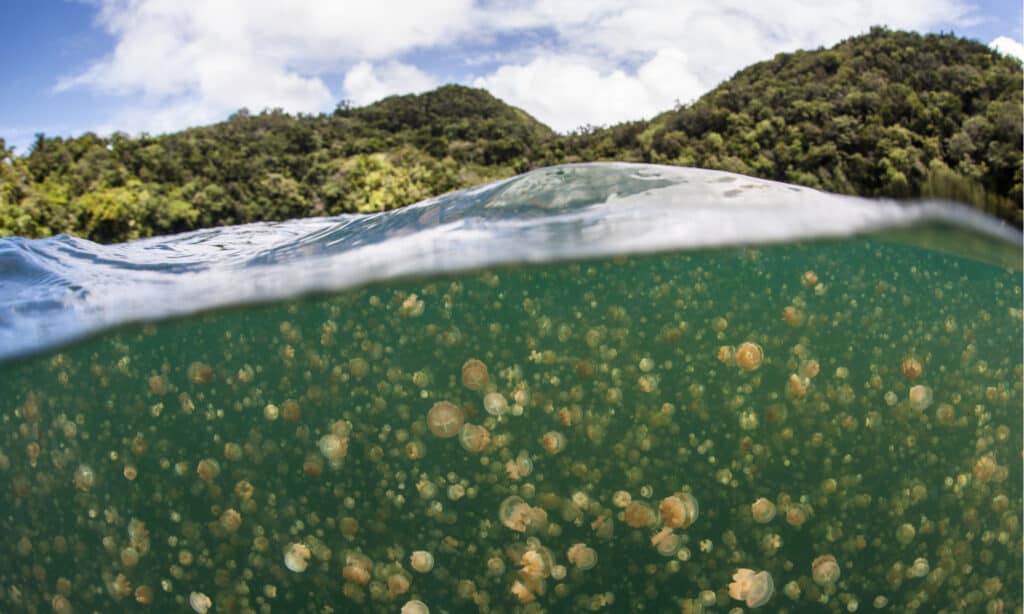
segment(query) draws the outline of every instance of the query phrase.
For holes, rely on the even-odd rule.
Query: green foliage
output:
[[[828,49],[784,54],[745,69],[691,105],[681,105],[652,119],[604,127],[588,126],[561,137],[524,112],[481,90],[451,85],[421,95],[393,96],[359,109],[343,101],[331,114],[290,116],[277,108],[254,114],[243,108],[223,123],[156,137],[115,134],[106,139],[90,133],[69,139],[38,136],[27,157],[15,157],[0,139],[0,235],[39,237],[64,232],[108,242],[221,225],[319,215],[381,211],[542,166],[581,161],[618,160],[716,168],[843,193],[903,197],[936,196],[970,203],[1020,226],[1022,190],[1022,64],[996,54],[983,45],[949,35],[923,35],[877,29]]]

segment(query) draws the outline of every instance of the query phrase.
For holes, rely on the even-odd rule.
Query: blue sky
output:
[[[73,136],[89,130],[161,133],[220,120],[239,108],[281,107],[291,112],[327,112],[342,98],[361,105],[391,94],[423,91],[450,81],[483,87],[563,132],[585,124],[608,124],[645,117],[696,98],[744,66],[783,51],[832,45],[875,24],[925,32],[952,32],[1021,55],[1022,15],[1020,2],[952,0],[833,0],[826,3],[803,0],[690,0],[674,2],[651,0],[551,0],[524,2],[501,0],[376,0],[372,3],[319,0],[6,0],[0,30],[6,53],[0,55],[0,136],[24,154],[36,133]]]

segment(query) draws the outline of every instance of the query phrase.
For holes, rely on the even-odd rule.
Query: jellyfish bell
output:
[[[524,577],[539,579],[547,577],[552,566],[552,561],[550,556],[546,556],[545,549],[532,548],[525,551],[520,558],[520,572]]]
[[[445,401],[439,401],[432,406],[427,415],[427,425],[432,434],[440,438],[449,438],[454,436],[460,432],[464,423],[464,415],[461,409],[452,403]]]
[[[489,392],[484,396],[483,403],[485,411],[492,416],[500,416],[504,414],[508,411],[508,403],[504,395],[498,392]]]
[[[206,594],[199,592],[191,592],[189,598],[189,603],[193,611],[199,614],[206,614],[212,606],[212,601]]]
[[[324,435],[319,439],[318,444],[321,453],[332,466],[338,466],[347,454],[348,448],[348,439],[332,432]]]
[[[519,600],[519,602],[524,604],[533,602],[537,596],[522,582],[517,579],[510,588],[510,592]]]
[[[490,445],[491,439],[490,433],[486,427],[465,423],[462,427],[459,433],[459,438],[461,446],[467,451],[473,453],[479,453],[483,451]]]
[[[549,431],[542,436],[541,443],[546,452],[550,454],[557,454],[563,451],[566,445],[566,438],[564,434],[556,431]]]
[[[668,557],[676,555],[682,544],[682,540],[680,535],[673,532],[672,528],[664,527],[651,538],[651,542],[660,555]]]
[[[588,570],[596,566],[598,558],[595,550],[582,543],[576,543],[569,548],[567,552],[567,559],[577,567],[582,570]]]
[[[906,357],[901,364],[901,372],[907,379],[914,380],[922,374],[923,370],[922,364],[915,357]]]
[[[434,557],[430,552],[423,550],[416,550],[410,556],[410,566],[416,571],[420,573],[427,573],[433,569],[434,563]]]
[[[297,573],[302,573],[307,569],[309,560],[311,556],[311,552],[308,547],[300,543],[291,543],[285,554],[285,566],[291,571]]]
[[[829,554],[816,557],[812,563],[812,577],[817,585],[824,586],[835,583],[840,576],[841,570],[834,556]]]
[[[695,497],[689,493],[680,493],[664,498],[659,506],[664,526],[672,528],[687,528],[695,522],[699,515],[699,506]]]
[[[632,501],[625,509],[624,518],[627,525],[634,528],[645,528],[653,526],[657,523],[657,515],[653,509],[646,503],[641,501]]]
[[[74,474],[74,483],[77,490],[84,492],[88,491],[96,484],[96,476],[94,470],[88,465],[83,464],[79,465]]]
[[[220,469],[219,463],[215,460],[211,458],[207,458],[200,461],[197,466],[197,473],[199,478],[205,481],[212,481],[219,475]]]
[[[729,585],[728,590],[731,598],[745,602],[748,607],[755,608],[764,605],[771,597],[774,591],[774,585],[771,575],[766,571],[757,572],[746,568],[740,568],[733,574],[733,581]]]
[[[909,392],[909,400],[912,409],[916,411],[922,411],[932,404],[933,396],[932,390],[927,386],[921,385],[914,385]]]
[[[354,552],[350,552],[346,557],[345,564],[342,570],[342,575],[345,580],[360,585],[365,585],[370,583],[373,566],[372,561],[364,555]]]
[[[462,365],[462,383],[467,389],[477,391],[484,389],[487,385],[489,380],[489,374],[486,366],[482,361],[475,359],[469,359]]]
[[[396,596],[404,594],[408,592],[411,586],[411,583],[408,577],[403,573],[394,573],[389,576],[387,580],[388,590],[392,596]]]
[[[757,370],[761,366],[764,356],[763,350],[759,344],[748,341],[741,344],[735,349],[734,356],[735,363],[741,368],[746,371],[752,371]]]
[[[429,614],[430,611],[428,606],[423,601],[417,600],[410,600],[403,605],[400,611],[400,614]]]
[[[804,506],[799,504],[793,504],[788,507],[786,511],[786,522],[791,526],[798,528],[802,526],[806,522],[808,513]]]
[[[776,516],[776,508],[773,502],[763,497],[756,500],[751,506],[751,512],[753,517],[756,522],[763,524],[771,521]]]

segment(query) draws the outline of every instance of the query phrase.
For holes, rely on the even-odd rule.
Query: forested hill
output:
[[[548,165],[575,161],[624,160],[722,169],[844,193],[904,197],[936,195],[969,202],[1021,226],[1022,70],[1019,61],[999,56],[981,44],[947,35],[922,35],[877,29],[828,49],[784,54],[744,69],[694,103],[664,113],[651,120],[583,130],[561,136],[523,112],[478,89],[449,85],[422,95],[396,96],[359,109],[340,104],[332,114],[291,116],[275,109],[256,114],[241,110],[223,123],[162,136],[86,135],[72,139],[38,137],[27,157],[15,157],[0,144],[0,235],[42,236],[64,232],[107,242],[225,224],[394,208],[437,194]]]

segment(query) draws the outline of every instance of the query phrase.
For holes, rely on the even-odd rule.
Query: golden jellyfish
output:
[[[539,547],[526,550],[520,557],[520,572],[525,578],[542,579],[548,576],[553,565],[553,560],[545,548]]]
[[[896,535],[897,541],[903,545],[909,545],[914,539],[916,535],[916,529],[911,523],[904,523],[897,528]]]
[[[953,406],[947,403],[944,403],[939,405],[936,411],[936,419],[942,426],[953,426],[956,421],[956,415]]]
[[[582,570],[588,570],[594,567],[597,563],[597,554],[595,550],[582,543],[577,543],[568,548],[567,555],[568,560],[578,568]]]
[[[364,377],[369,373],[370,367],[369,363],[363,358],[357,357],[349,360],[349,370],[353,377],[360,379]]]
[[[486,366],[482,361],[475,359],[469,359],[462,365],[462,382],[465,387],[470,390],[477,391],[481,390],[487,386],[489,379],[488,371]]]
[[[241,480],[234,486],[234,493],[238,496],[241,501],[245,502],[251,499],[255,491],[254,486],[247,480]]]
[[[197,474],[199,478],[207,482],[212,481],[219,475],[220,468],[219,464],[216,460],[208,458],[200,461],[197,466]]]
[[[809,270],[802,274],[801,279],[802,285],[806,288],[812,288],[818,284],[819,280],[818,275],[813,271]]]
[[[984,454],[977,459],[973,467],[973,472],[975,479],[982,483],[986,483],[998,477],[1000,468],[994,457],[990,454]]]
[[[550,454],[557,454],[564,450],[566,443],[566,438],[564,434],[556,431],[549,431],[542,436],[541,443],[546,452]]]
[[[421,316],[425,308],[424,302],[414,293],[407,296],[403,301],[399,310],[400,316],[409,318]]]
[[[803,399],[807,396],[808,388],[810,384],[809,378],[805,377],[801,377],[794,373],[790,375],[786,385],[786,391],[787,397],[797,400]]]
[[[771,521],[776,516],[776,508],[773,502],[763,497],[756,500],[751,506],[752,515],[755,521],[763,524]]]
[[[291,422],[298,422],[301,418],[302,413],[300,403],[293,399],[287,399],[282,403],[281,416],[284,420]]]
[[[672,528],[687,528],[695,522],[699,515],[699,506],[695,497],[689,493],[680,493],[664,498],[659,506],[662,516],[664,526]]]
[[[285,566],[291,571],[297,573],[302,573],[307,569],[309,560],[311,556],[311,552],[308,547],[300,543],[291,543],[285,554]]]
[[[524,584],[517,579],[510,588],[510,592],[519,600],[519,602],[524,604],[533,602],[537,596]]]
[[[840,568],[834,556],[829,554],[816,557],[812,563],[812,577],[817,585],[824,586],[835,583],[840,576]]]
[[[922,364],[915,357],[906,357],[901,364],[901,372],[907,379],[914,380],[922,374],[923,370]]]
[[[189,598],[189,603],[193,611],[199,614],[206,614],[212,606],[212,601],[206,594],[199,592],[191,592]]]
[[[921,385],[914,385],[909,392],[910,407],[916,411],[922,411],[932,404],[933,396],[932,390],[927,386]]]
[[[360,585],[365,585],[370,582],[373,565],[372,561],[364,555],[357,553],[349,553],[346,557],[345,565],[342,571],[343,578],[347,581]]]
[[[479,453],[485,450],[489,445],[491,441],[491,435],[487,428],[477,425],[466,423],[462,427],[459,433],[459,437],[460,443],[465,450],[472,453]]]
[[[434,563],[434,557],[430,552],[423,550],[417,550],[412,553],[410,557],[410,566],[416,571],[420,573],[428,573],[433,569]]]
[[[133,547],[128,547],[123,549],[120,553],[121,562],[124,567],[129,568],[135,567],[138,564],[140,556],[138,550]]]
[[[152,588],[145,585],[143,585],[136,588],[134,592],[135,601],[142,605],[147,605],[152,604],[155,596]]]
[[[744,601],[748,607],[755,608],[764,605],[771,597],[774,591],[774,584],[771,576],[767,571],[755,572],[750,569],[740,568],[733,574],[733,579],[728,588],[730,597],[737,600]]]
[[[205,364],[200,362],[193,362],[188,368],[188,378],[191,383],[198,385],[206,385],[211,383],[213,378],[213,372],[212,368]]]
[[[651,538],[651,542],[660,555],[668,557],[676,554],[679,550],[682,544],[681,536],[675,533],[669,527],[664,527]]]
[[[519,480],[532,474],[533,463],[526,451],[521,451],[515,459],[511,459],[505,463],[505,471],[510,480]]]
[[[807,510],[802,505],[794,504],[795,505],[790,505],[786,511],[786,521],[791,527],[799,528],[807,521]]]
[[[394,573],[389,576],[387,580],[388,590],[393,597],[407,593],[410,589],[411,583],[408,577],[403,573]]]
[[[317,443],[321,453],[330,464],[335,467],[338,467],[347,454],[348,448],[348,439],[333,433],[324,434]]]
[[[462,410],[452,403],[445,401],[441,401],[434,404],[429,411],[427,415],[427,421],[428,427],[432,434],[440,438],[449,438],[458,434],[462,428],[464,421],[464,416]]]
[[[50,604],[52,609],[55,614],[71,614],[73,611],[70,601],[63,595],[55,595],[51,600]]]
[[[88,465],[83,464],[78,466],[74,474],[74,482],[76,489],[83,492],[87,492],[95,485],[96,477],[94,470]]]
[[[803,313],[797,308],[793,306],[786,306],[783,310],[783,314],[782,319],[788,326],[797,327],[801,325],[803,321]]]
[[[404,449],[405,451],[405,457],[410,460],[417,460],[421,459],[425,456],[426,450],[425,444],[420,441],[412,441],[407,443]]]
[[[503,525],[510,529],[520,532],[525,532],[533,523],[541,523],[546,520],[546,514],[542,509],[530,507],[520,496],[512,495],[503,500],[499,507],[499,518]]]
[[[429,614],[430,611],[428,606],[423,601],[417,600],[410,600],[403,605],[400,611],[400,614]]]
[[[763,350],[760,345],[748,341],[739,345],[734,352],[734,360],[739,367],[746,371],[752,371],[756,370],[761,366],[764,356]]]
[[[228,532],[235,532],[240,528],[242,521],[241,515],[237,510],[230,508],[221,513],[220,522],[221,526]]]
[[[487,413],[493,416],[500,416],[508,411],[508,403],[504,395],[498,392],[490,392],[484,396],[483,403],[484,408]]]
[[[632,501],[625,509],[624,518],[627,525],[634,528],[646,528],[655,525],[657,521],[657,516],[653,509],[647,504],[641,501]]]
[[[816,377],[820,372],[820,365],[818,361],[814,359],[808,359],[800,363],[799,373],[801,377],[810,378]]]

